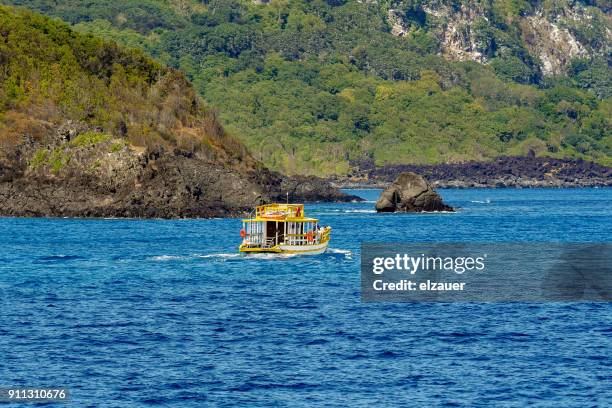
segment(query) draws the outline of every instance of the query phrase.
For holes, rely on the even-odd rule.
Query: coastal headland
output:
[[[165,66],[135,50],[120,47],[114,43],[76,33],[67,24],[23,10],[0,6],[0,22],[5,40],[0,55],[3,71],[0,75],[0,186],[0,216],[64,217],[136,217],[161,218],[240,216],[260,203],[290,199],[294,201],[320,201],[357,200],[315,177],[287,177],[270,170],[250,154],[242,143],[226,131],[217,118],[217,112],[200,98],[182,72]]]
[[[341,188],[386,188],[402,172],[410,171],[421,175],[436,188],[517,188],[548,187],[556,188],[563,187],[601,187],[612,186],[612,168],[584,160],[563,159],[530,156],[524,157],[506,156],[487,162],[469,161],[471,162],[427,165],[417,165],[413,164],[377,166],[371,161],[366,160],[353,163],[354,172],[345,177],[334,177],[329,179],[334,186]]]

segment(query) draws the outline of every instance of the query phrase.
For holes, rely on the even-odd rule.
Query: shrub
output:
[[[85,147],[94,145],[111,140],[111,135],[103,133],[92,131],[87,131],[87,132],[80,134],[73,139],[69,141],[68,145],[71,147]]]
[[[35,152],[30,161],[30,165],[32,168],[36,168],[40,166],[45,164],[49,155],[49,151],[46,149],[40,149]]]

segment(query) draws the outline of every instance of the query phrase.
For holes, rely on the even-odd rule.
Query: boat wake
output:
[[[212,253],[210,254],[194,254],[182,256],[180,255],[161,255],[149,257],[149,260],[158,262],[187,261],[199,259],[204,259],[223,262],[230,260],[235,260],[239,261],[244,260],[271,260],[286,259],[305,255],[297,253],[253,253],[249,254],[233,253]],[[317,255],[319,256],[323,256],[328,255],[340,257],[348,259],[352,259],[352,252],[348,250],[333,248],[328,248],[325,254]],[[308,258],[317,256],[315,255],[307,255]]]
[[[352,210],[343,210],[344,213],[376,213],[376,210],[368,209],[356,209]]]
[[[222,262],[230,260],[269,259],[289,258],[300,254],[284,254],[268,253],[248,254],[234,253],[213,253],[209,254],[193,254],[184,256],[172,255],[160,255],[147,258],[152,261],[160,262],[181,261],[191,261],[199,259],[204,259],[214,261],[220,261]]]
[[[214,253],[212,254],[202,254],[180,255],[162,255],[149,257],[148,259],[152,261],[162,262],[175,261],[186,261],[198,259],[208,259],[225,260],[233,258],[239,258],[244,256],[237,253]]]
[[[246,254],[242,256],[243,259],[248,260],[272,260],[292,258],[301,255],[296,253],[249,253],[251,254]]]
[[[205,259],[211,258],[216,259],[226,259],[242,257],[244,255],[237,253],[218,253],[216,254],[196,255],[194,255],[195,257]]]
[[[345,259],[352,259],[352,257],[353,253],[349,250],[336,248],[328,248],[326,253],[329,254],[343,255]]]
[[[189,259],[189,257],[185,256],[164,255],[158,255],[160,256],[155,256],[148,258],[149,260],[156,261],[165,261],[182,260]]]

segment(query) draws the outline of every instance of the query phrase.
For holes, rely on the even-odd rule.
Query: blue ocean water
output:
[[[238,256],[240,221],[235,219],[173,220],[0,219],[0,386],[69,386],[72,402],[58,406],[93,407],[200,406],[245,407],[282,406],[523,406],[527,405],[556,407],[609,406],[612,396],[612,306],[608,303],[526,304],[496,303],[415,304],[387,303],[360,303],[359,242],[612,242],[612,189],[565,189],[493,190],[440,190],[446,201],[461,208],[457,213],[419,214],[374,214],[373,203],[379,190],[351,191],[370,200],[364,203],[307,205],[307,212],[333,227],[331,248],[328,254],[308,257]]]

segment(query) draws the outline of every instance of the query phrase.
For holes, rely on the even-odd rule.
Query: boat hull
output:
[[[280,245],[281,253],[289,253],[310,254],[315,255],[324,253],[327,249],[329,241],[324,243],[311,245],[294,246],[296,245]]]
[[[329,241],[323,243],[310,245],[287,245],[283,244],[279,245],[269,248],[255,248],[241,247],[239,252],[248,253],[269,253],[290,254],[294,254],[315,255],[324,253],[328,247]]]

